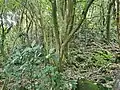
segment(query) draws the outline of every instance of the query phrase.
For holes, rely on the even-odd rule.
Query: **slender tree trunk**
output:
[[[108,1],[109,2],[110,2],[108,6],[108,10],[106,20],[107,27],[106,25],[106,31],[107,43],[111,42],[110,41],[110,16],[112,8],[113,3],[114,5],[115,0],[110,1],[112,2]]]
[[[117,29],[118,35],[118,39],[119,49],[120,47],[120,17],[119,13],[120,11],[120,7],[119,2],[120,4],[119,0],[117,0],[117,19],[116,17],[117,21]]]
[[[2,13],[3,15],[3,10],[2,10],[0,18],[1,20],[1,27],[2,31],[1,36],[1,45],[0,46],[1,50],[1,54],[3,58],[3,60],[4,60],[6,56],[5,53],[4,48],[5,36],[5,30],[3,20]]]
[[[57,15],[57,9],[56,0],[50,0],[52,7],[52,13],[54,26],[54,32],[56,45],[56,51],[59,56],[60,47],[60,43],[59,32],[58,24]]]
[[[92,4],[94,0],[90,0],[86,7],[84,9],[82,13],[82,17],[81,20],[80,20],[78,25],[77,28],[72,30],[62,44],[60,52],[60,56],[61,54],[60,59],[61,61],[60,61],[62,64],[62,59],[65,51],[64,52],[66,45],[67,47],[68,41],[69,43],[71,39],[74,35],[76,31],[77,32],[86,18],[86,17],[88,10]]]

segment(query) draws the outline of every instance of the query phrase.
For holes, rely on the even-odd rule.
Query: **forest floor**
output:
[[[116,79],[116,77],[117,79],[119,75],[120,77],[120,65],[119,58],[120,60],[119,55],[120,55],[119,52],[119,48],[117,44],[104,45],[100,45],[93,43],[95,44],[85,47],[88,48],[84,52],[85,57],[84,56],[78,55],[80,56],[78,60],[75,60],[73,61],[71,67],[69,64],[65,72],[64,73],[69,77],[67,78],[72,78],[73,80],[77,80],[79,78],[86,78],[86,79],[94,81],[102,84],[106,87],[112,88]],[[93,62],[90,62],[92,61],[93,58]],[[85,58],[87,56],[89,57]],[[105,57],[103,56],[106,55]],[[83,60],[82,62],[80,61]],[[93,57],[94,55],[94,59]],[[88,60],[92,60],[90,61]],[[95,63],[94,61],[95,59]],[[99,52],[101,53],[98,53]]]
[[[80,53],[80,51],[78,57],[74,58],[76,59],[70,62],[72,63],[64,65],[64,70],[63,75],[70,80],[70,79],[75,80],[77,80],[79,78],[88,78],[86,79],[91,80],[102,84],[106,87],[108,87],[112,88],[116,78],[119,76],[120,72],[120,64],[118,61],[117,63],[115,62],[114,61],[116,58],[116,55],[119,54],[119,50],[117,45],[113,44],[109,45],[101,45],[101,46],[97,44],[95,44],[95,43],[91,45],[86,47],[86,52],[84,49],[84,52]],[[1,90],[1,89],[3,85],[3,81],[1,79],[0,82],[0,90]],[[1,67],[0,69],[0,73],[4,72],[3,71]],[[114,62],[110,61],[111,58],[113,61]],[[106,55],[105,57],[103,56]],[[95,59],[95,63],[94,61]],[[105,59],[107,60],[104,60]]]

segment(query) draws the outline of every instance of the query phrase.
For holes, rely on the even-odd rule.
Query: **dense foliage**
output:
[[[0,86],[1,90],[81,90],[91,88],[91,90],[110,90],[114,87],[117,90],[119,89],[119,76],[118,72],[120,68],[120,50],[119,52],[120,44],[120,8],[120,0],[0,0]],[[81,79],[84,77],[86,79]]]

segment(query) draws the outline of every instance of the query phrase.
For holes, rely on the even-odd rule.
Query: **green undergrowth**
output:
[[[48,56],[45,51],[43,47],[41,46],[32,44],[30,47],[26,46],[22,46],[14,48],[13,51],[8,59],[5,63],[4,66],[4,71],[3,69],[5,80],[5,87],[9,89],[10,90],[22,90],[22,88],[24,88],[28,90],[62,90],[69,90],[69,84],[74,84],[74,81],[70,80],[67,80],[62,73],[59,72],[56,66],[49,63],[49,59],[52,56],[48,57]]]

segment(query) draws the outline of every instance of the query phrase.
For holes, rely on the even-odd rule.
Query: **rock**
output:
[[[109,81],[113,81],[113,78],[109,76],[105,76],[105,79]]]
[[[101,84],[100,83],[96,83],[92,81],[82,78],[83,79],[78,79],[77,82],[76,88],[72,90],[112,90],[112,89],[105,87]]]
[[[109,66],[109,69],[112,70],[119,69],[120,67],[120,65],[116,64],[113,64]]]
[[[102,84],[106,83],[106,80],[104,78],[101,78],[101,80],[100,78],[98,82],[100,83],[104,83]]]
[[[120,78],[116,79],[113,89],[114,90],[120,90],[120,79],[118,79]]]
[[[91,81],[87,80],[83,78],[84,79],[78,79],[77,82],[77,88],[74,90],[99,90],[98,86]]]

